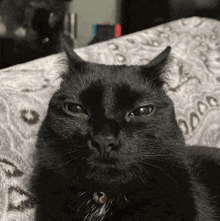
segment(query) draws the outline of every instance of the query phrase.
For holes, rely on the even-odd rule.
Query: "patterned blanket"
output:
[[[220,147],[220,22],[212,19],[194,17],[192,18],[182,19],[115,39],[75,50],[81,57],[92,62],[108,64],[144,64],[160,53],[168,44],[172,47],[170,63],[166,72],[169,81],[166,87],[167,93],[173,100],[176,113],[176,117],[186,139],[186,143],[191,145],[196,144]],[[45,116],[49,99],[60,84],[59,74],[62,67],[59,60],[64,54],[58,54],[5,69],[0,71],[0,221],[34,221],[34,206],[31,195],[28,190],[29,179],[33,166],[33,153],[38,129]]]

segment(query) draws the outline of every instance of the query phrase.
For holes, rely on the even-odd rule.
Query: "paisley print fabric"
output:
[[[212,19],[194,17],[192,18],[182,19],[108,41],[75,50],[79,55],[88,61],[107,64],[145,64],[163,50],[168,45],[172,46],[171,58],[165,73],[168,80],[166,87],[167,93],[174,103],[178,123],[183,132],[187,144],[191,145],[196,144],[220,147],[220,22]],[[28,190],[29,177],[33,169],[35,144],[38,129],[45,116],[49,99],[55,90],[59,87],[62,64],[58,62],[64,55],[58,54],[8,68],[0,71],[0,221],[33,221],[35,208],[31,195]]]

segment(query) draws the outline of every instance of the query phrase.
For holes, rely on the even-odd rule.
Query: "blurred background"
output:
[[[0,0],[0,68],[2,68],[21,63],[52,54],[60,52],[62,49],[60,39],[62,35],[68,42],[70,47],[75,48],[81,47],[113,38],[139,31],[174,20],[185,17],[197,16],[214,18],[220,20],[220,0],[123,0]]]

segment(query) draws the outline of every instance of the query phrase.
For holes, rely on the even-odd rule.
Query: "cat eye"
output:
[[[148,104],[150,105],[147,105],[140,107],[136,109],[132,112],[128,114],[125,118],[127,121],[130,121],[131,118],[136,117],[141,117],[146,116],[152,113],[154,109],[154,105],[152,104]]]
[[[130,114],[133,116],[144,116],[148,115],[153,112],[154,106],[155,105],[150,104],[136,109]]]
[[[68,102],[64,102],[63,104],[63,108],[66,113],[73,116],[80,117],[84,117],[88,115],[86,111],[79,105],[72,102],[66,101]]]

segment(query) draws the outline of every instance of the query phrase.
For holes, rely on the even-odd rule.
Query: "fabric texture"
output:
[[[117,64],[138,65],[145,64],[157,55],[169,45],[172,47],[171,58],[166,71],[168,82],[166,86],[167,93],[174,102],[176,117],[185,137],[186,143],[190,145],[203,145],[220,147],[220,22],[212,19],[194,17],[192,18],[182,19],[108,41],[75,50],[77,54],[88,61],[107,64]],[[30,176],[33,169],[34,159],[33,155],[38,129],[46,114],[47,106],[52,95],[59,86],[62,67],[60,60],[64,55],[57,54],[5,69],[0,71],[0,221],[30,221],[34,220],[35,207],[33,203],[31,194],[28,190]]]

